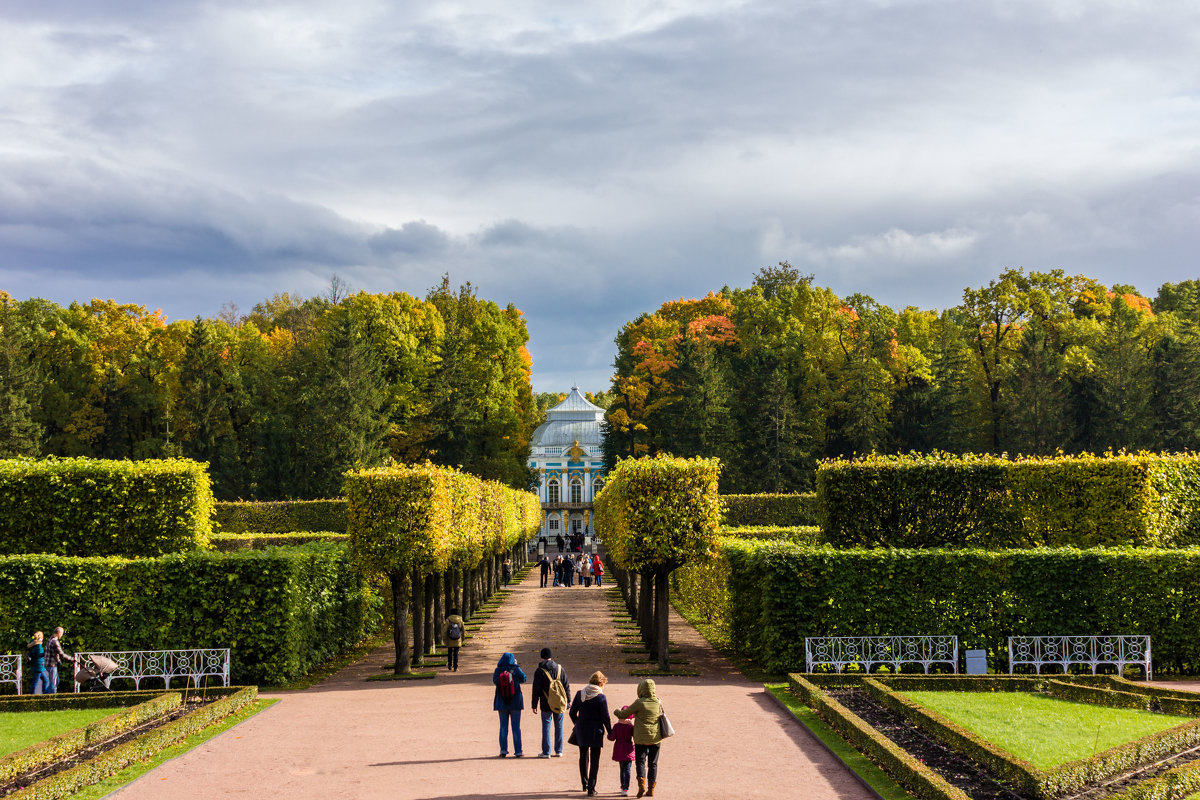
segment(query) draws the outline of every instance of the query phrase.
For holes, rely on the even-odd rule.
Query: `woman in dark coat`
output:
[[[582,788],[591,796],[596,796],[596,785],[601,753],[607,734],[612,731],[606,696],[602,690],[608,679],[599,670],[591,676],[587,685],[575,695],[569,710],[570,719],[575,723],[574,737],[579,748],[579,765]]]

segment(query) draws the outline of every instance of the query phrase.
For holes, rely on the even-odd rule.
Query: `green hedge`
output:
[[[104,718],[55,736],[0,758],[0,783],[4,783],[23,773],[40,766],[58,761],[85,748],[123,733],[146,722],[163,716],[181,704],[182,696],[176,692],[167,692],[129,708],[124,708]]]
[[[721,532],[723,536],[729,536],[746,539],[781,540],[803,544],[816,545],[824,543],[823,533],[819,527],[813,526],[799,526],[787,527],[762,525],[757,526],[723,527]]]
[[[77,458],[41,460],[15,459],[0,462],[0,554],[51,553],[62,555],[108,555],[151,556],[205,548],[211,531],[212,491],[205,465],[187,460],[139,461],[113,461]]]
[[[1151,634],[1156,672],[1200,672],[1200,552],[1200,548],[1161,550],[1140,548],[1078,550],[1074,548],[1000,551],[864,549],[852,550],[723,538],[719,556],[725,567],[685,565],[679,581],[690,575],[689,596],[676,595],[676,601],[690,607],[705,603],[721,605],[710,614],[723,621],[730,644],[776,672],[804,670],[804,637],[837,635],[950,634],[959,636],[961,648],[985,647],[993,664],[1006,664],[1008,635],[1089,634]]]
[[[229,552],[246,549],[261,550],[269,547],[286,546],[293,546],[320,541],[335,542],[345,544],[350,539],[347,534],[328,531],[316,532],[266,533],[250,532],[241,534],[221,533],[213,534],[210,541],[214,549],[223,552]]]
[[[240,501],[216,502],[214,520],[218,532],[238,534],[251,532],[266,533],[317,532],[330,531],[340,533],[347,533],[347,504],[344,498],[319,500],[262,502]]]
[[[213,701],[172,722],[147,732],[132,740],[100,754],[70,769],[57,773],[9,795],[17,800],[61,800],[120,771],[134,762],[146,760],[165,748],[201,731],[257,699],[257,689],[252,686],[242,688],[234,694]]]
[[[363,638],[379,624],[378,603],[365,581],[348,565],[344,546],[327,543],[315,543],[293,548],[176,554],[153,559],[89,558],[36,555],[0,557],[0,635],[10,651],[22,647],[32,631],[62,624],[68,632],[68,647],[74,650],[147,650],[210,647],[230,647],[234,682],[280,684],[302,673]]]
[[[1108,707],[1150,711],[1154,700],[1149,695],[1115,690],[1080,684],[1059,680],[1052,680],[1047,683],[1047,693],[1055,697],[1075,702],[1092,704]]]
[[[1144,454],[1010,459],[986,455],[951,456],[945,455],[868,456],[852,461],[839,460],[822,463],[817,471],[817,492],[827,541],[836,546],[955,547],[1019,548],[1049,546],[1181,546],[1200,542],[1200,457],[1188,454]]]
[[[817,498],[815,493],[796,494],[734,494],[721,496],[723,524],[730,527],[763,526],[792,527],[801,526],[814,526],[818,524]]]

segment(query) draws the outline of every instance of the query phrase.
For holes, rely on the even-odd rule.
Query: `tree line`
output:
[[[526,465],[528,438],[537,419],[530,383],[532,364],[522,312],[478,297],[469,283],[453,289],[447,276],[422,299],[403,293],[349,293],[336,277],[325,295],[306,299],[284,293],[258,304],[246,316],[229,307],[219,317],[169,322],[161,312],[105,299],[62,306],[40,298],[18,301],[0,291],[0,457],[57,455],[139,459],[183,456],[207,462],[218,499],[320,498],[339,495],[345,470],[379,465],[390,460],[457,466],[482,477],[525,489],[532,477]]]
[[[861,293],[842,298],[784,262],[760,271],[749,289],[723,289],[699,299],[672,301],[625,324],[619,333],[604,445],[610,468],[620,456],[667,452],[682,456],[717,456],[723,461],[722,492],[808,490],[819,459],[871,452],[988,452],[1032,455],[1142,449],[1177,451],[1200,449],[1200,280],[1163,285],[1152,300],[1129,286],[1106,287],[1086,276],[1009,269],[983,287],[964,289],[960,305],[941,311],[906,308],[896,311]]]

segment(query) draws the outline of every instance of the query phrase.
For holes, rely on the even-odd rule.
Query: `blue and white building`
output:
[[[604,484],[604,467],[601,449],[602,439],[600,424],[604,415],[604,409],[588,401],[576,385],[564,400],[547,411],[547,419],[532,434],[529,465],[539,473],[539,493],[544,514],[541,537],[552,541],[561,533],[565,538],[575,533],[593,536],[593,500]]]

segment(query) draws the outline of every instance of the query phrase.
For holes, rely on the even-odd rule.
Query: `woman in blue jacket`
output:
[[[499,727],[500,757],[506,757],[508,748],[508,733],[511,721],[514,757],[523,757],[520,723],[523,700],[521,685],[526,682],[527,676],[517,663],[514,655],[510,652],[504,652],[493,674],[493,682],[496,687],[493,707],[499,714],[500,729]]]
[[[30,664],[31,694],[43,694],[49,690],[49,676],[45,668],[45,651],[43,642],[44,636],[43,631],[37,631],[27,646],[27,651]]]

